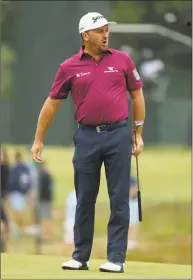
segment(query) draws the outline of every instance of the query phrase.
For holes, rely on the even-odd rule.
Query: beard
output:
[[[103,43],[101,44],[96,48],[98,53],[100,54],[101,53],[105,53],[108,49],[108,43],[104,44]]]
[[[108,48],[108,40],[107,40],[104,42],[97,42],[93,40],[91,40],[87,46],[89,47],[87,48],[91,50],[93,54],[98,55],[102,54],[106,52],[107,52]]]

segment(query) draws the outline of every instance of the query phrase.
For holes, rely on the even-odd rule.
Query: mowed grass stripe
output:
[[[90,264],[90,271],[71,271],[61,270],[61,263],[67,259],[62,257],[56,256],[52,256],[16,254],[8,254],[2,254],[1,263],[1,273],[2,279],[95,279],[99,278],[106,279],[128,279],[133,278],[140,279],[154,279],[152,278],[167,279],[177,278],[186,279],[191,278],[191,266],[189,265],[160,264],[155,263],[133,262],[126,262],[125,267],[125,274],[103,273],[98,271],[99,265],[106,261],[103,260],[91,259]]]

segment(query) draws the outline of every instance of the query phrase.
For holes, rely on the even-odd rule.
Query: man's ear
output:
[[[83,40],[83,41],[87,41],[88,39],[88,35],[89,37],[88,32],[83,32],[81,35],[81,36]]]

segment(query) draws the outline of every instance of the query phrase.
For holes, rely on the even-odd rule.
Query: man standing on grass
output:
[[[142,131],[145,115],[145,107],[142,89],[142,82],[133,61],[127,54],[108,47],[109,31],[109,23],[100,13],[88,13],[79,20],[79,32],[83,41],[83,45],[78,53],[61,63],[55,77],[51,91],[41,110],[36,130],[34,143],[32,147],[32,157],[37,162],[41,162],[41,155],[44,137],[62,101],[71,93],[75,106],[75,118],[79,126],[74,135],[75,152],[73,157],[74,171],[74,179],[77,201],[74,232],[75,249],[72,256],[72,260],[63,263],[61,268],[73,270],[88,270],[91,251],[93,242],[95,210],[95,205],[99,189],[101,165],[104,161],[109,196],[111,213],[108,225],[108,231],[107,262],[100,266],[100,271],[113,272],[123,272],[127,246],[129,219],[129,200],[128,196],[130,172],[130,164],[132,152],[137,156],[143,151]],[[127,90],[130,94],[132,99],[134,125],[132,130],[136,130],[136,138],[132,136],[128,128],[128,111]]]

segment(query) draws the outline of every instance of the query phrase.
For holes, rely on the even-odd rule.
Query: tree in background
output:
[[[13,20],[12,22],[13,16],[13,6],[11,1],[6,1],[1,3],[1,24],[2,28],[1,39],[2,40],[1,49],[1,97],[9,97],[13,92],[13,64],[15,60],[15,55],[13,47],[13,30],[12,26]]]
[[[190,36],[191,32],[190,28],[187,24],[191,19],[191,13],[192,9],[191,5],[191,1],[113,1],[111,8],[110,17],[119,23],[149,23],[160,24],[166,26],[175,30],[186,34]]]
[[[6,44],[2,44],[1,47],[1,98],[4,97],[10,97],[13,93],[13,83],[14,77],[13,68],[13,64],[15,60],[15,54],[13,50]]]
[[[2,34],[1,32],[1,41],[4,43],[11,44],[12,46],[13,40],[13,15],[14,11],[13,9],[13,5],[12,1],[2,1],[1,4],[1,14],[0,18]]]

